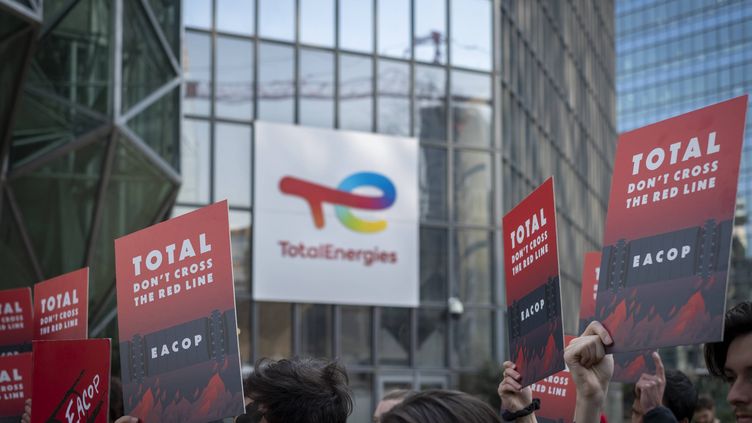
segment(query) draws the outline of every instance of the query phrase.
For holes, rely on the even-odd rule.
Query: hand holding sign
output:
[[[580,337],[574,339],[566,348],[564,357],[577,387],[577,405],[575,421],[597,421],[599,411],[604,403],[610,379],[613,372],[613,357],[605,354],[605,347],[614,343],[604,327],[598,322],[594,320],[586,329]]]
[[[497,391],[502,403],[502,408],[508,411],[513,412],[521,410],[531,404],[532,400],[532,391],[530,387],[522,387],[521,383],[522,377],[515,369],[516,365],[510,361],[503,362],[503,380],[499,385]]]

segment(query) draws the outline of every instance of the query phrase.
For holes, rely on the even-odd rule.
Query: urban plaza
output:
[[[752,423],[752,132],[747,114],[752,83],[752,0],[0,0],[0,422],[181,423],[612,423],[637,422]]]

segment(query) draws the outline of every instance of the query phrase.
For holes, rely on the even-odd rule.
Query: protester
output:
[[[612,344],[613,340],[604,327],[598,321],[592,321],[580,337],[573,339],[565,349],[564,358],[576,387],[577,399],[575,413],[575,421],[579,423],[594,423],[600,421],[600,411],[603,407],[605,401],[609,383],[613,373],[614,365],[612,356],[605,353],[605,347]]]
[[[713,399],[708,394],[704,394],[699,396],[695,408],[693,418],[693,422],[698,423],[720,423],[720,421],[716,418],[715,413],[715,403]]]
[[[427,390],[410,396],[391,410],[381,416],[381,423],[501,423],[497,413],[486,403],[466,393],[448,390]]]
[[[752,302],[747,301],[739,304],[726,312],[725,319],[723,341],[714,343],[706,343],[704,352],[707,368],[711,374],[725,379],[729,385],[727,400],[731,406],[739,423],[752,423]]]
[[[383,398],[382,398],[375,409],[372,421],[375,423],[380,423],[380,416],[391,410],[395,406],[401,402],[410,395],[416,393],[412,390],[400,389],[389,391]]]
[[[632,407],[631,422],[636,423],[647,421],[656,421],[657,416],[661,416],[659,421],[674,421],[687,423],[691,421],[697,399],[697,392],[694,386],[687,376],[680,371],[671,369],[665,370],[659,354],[654,351],[653,356],[656,366],[656,375],[643,374],[635,386],[634,391],[635,398]]]
[[[534,411],[539,408],[539,403],[533,401],[531,388],[528,386],[523,388],[520,383],[521,379],[521,375],[516,370],[516,365],[510,361],[503,362],[503,378],[497,389],[498,394],[501,400],[502,416],[505,421],[514,421],[520,423],[536,423],[537,421]]]
[[[248,391],[250,397],[258,406],[259,411],[263,414],[263,423],[346,423],[347,417],[352,411],[353,405],[348,386],[348,379],[345,369],[335,362],[305,358],[292,358],[277,361],[266,359],[259,360],[255,366],[255,371],[248,377]]]

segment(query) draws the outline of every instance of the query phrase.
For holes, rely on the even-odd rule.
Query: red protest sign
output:
[[[573,423],[576,403],[576,388],[569,370],[565,368],[566,369],[543,379],[531,385],[533,396],[540,399],[540,408],[535,414],[539,423]],[[564,337],[567,344],[575,337],[568,335]]]
[[[108,423],[109,408],[110,362],[111,343],[110,339],[33,341],[33,383],[32,387],[33,409],[31,423],[84,421],[95,423]]]
[[[601,256],[601,252],[587,252],[584,257],[582,275],[581,303],[580,308],[580,333],[582,333],[588,325],[595,317],[595,307],[598,285],[598,280],[600,268]]]
[[[118,311],[122,376],[126,414],[151,422],[169,421],[204,422],[242,414],[244,406],[238,343],[227,202],[223,201],[120,238],[115,241]]]
[[[0,418],[13,417],[18,422],[24,411],[25,400],[31,397],[32,375],[32,352],[0,357]]]
[[[747,98],[742,96],[620,135],[617,148],[603,245],[601,271],[596,308],[597,319],[608,329],[614,340],[613,353],[716,341],[721,341],[726,288]]]
[[[86,339],[88,335],[88,303],[89,271],[87,267],[38,283],[34,285],[34,340],[65,340]]]
[[[509,344],[511,357],[522,377],[522,385],[525,386],[564,369],[563,351],[564,346],[557,244],[556,219],[553,178],[549,178],[539,187],[512,210],[503,217],[504,256],[508,317]]]
[[[0,291],[0,355],[13,354],[27,351],[31,351],[31,343],[33,335],[31,289],[27,287]]]

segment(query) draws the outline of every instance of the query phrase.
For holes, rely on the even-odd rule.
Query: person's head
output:
[[[715,420],[715,404],[713,400],[709,395],[704,394],[699,396],[695,408],[693,420],[696,423],[713,423]]]
[[[724,328],[723,341],[714,343],[706,343],[704,351],[705,361],[709,372],[714,375],[725,379],[730,384],[727,400],[733,409],[738,421],[752,422],[752,352],[752,302],[747,301],[735,306],[726,312]]]
[[[381,415],[391,410],[395,406],[403,401],[407,397],[415,393],[414,391],[405,389],[398,389],[387,392],[381,400],[374,411],[373,420],[374,423],[379,423]]]
[[[669,409],[674,415],[678,422],[691,422],[697,398],[697,392],[694,386],[687,376],[680,371],[668,368],[665,372],[666,383],[662,400],[662,405]],[[632,407],[632,416],[631,420],[633,423],[642,422],[646,410],[642,409],[638,393],[635,390],[635,398]]]
[[[293,358],[276,361],[269,359],[261,359],[256,363],[255,370],[248,378],[248,396],[257,404],[264,417],[261,421],[265,423],[346,423],[347,417],[352,411],[353,405],[348,386],[348,379],[345,369],[335,362],[306,358]]]
[[[500,423],[500,419],[496,412],[486,403],[466,393],[448,390],[427,390],[410,396],[386,413],[381,416],[381,423],[454,423],[458,422],[469,423]]]

